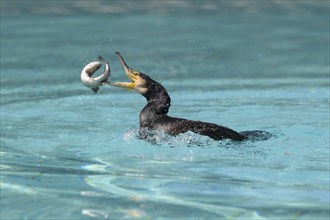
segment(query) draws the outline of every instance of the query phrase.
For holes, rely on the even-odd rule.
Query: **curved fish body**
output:
[[[86,65],[83,69],[81,73],[81,79],[82,83],[96,93],[100,90],[100,87],[104,84],[102,83],[107,83],[110,76],[110,66],[108,62],[101,56],[99,55],[98,57],[99,61],[94,61]],[[94,78],[92,76],[102,65],[101,61],[102,63],[103,61],[105,65],[105,69],[104,71],[101,75]]]

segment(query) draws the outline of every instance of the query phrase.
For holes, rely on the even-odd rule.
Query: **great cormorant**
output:
[[[246,136],[226,127],[211,123],[190,120],[168,116],[167,114],[169,110],[171,100],[165,88],[160,84],[147,75],[131,68],[125,62],[120,53],[116,52],[117,55],[124,69],[126,74],[131,81],[132,82],[109,82],[110,85],[135,90],[146,98],[147,104],[142,110],[140,114],[140,128],[148,128],[152,130],[160,130],[171,135],[176,135],[190,131],[202,135],[207,136],[215,140],[230,139],[237,141],[241,141],[246,139]]]

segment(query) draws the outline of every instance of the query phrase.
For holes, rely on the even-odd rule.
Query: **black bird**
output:
[[[131,81],[132,82],[110,82],[110,85],[135,90],[146,98],[148,103],[142,110],[140,114],[140,128],[147,128],[153,130],[160,130],[173,136],[190,131],[202,135],[207,136],[215,140],[230,139],[237,141],[243,141],[248,137],[229,128],[221,126],[216,124],[173,117],[167,115],[168,111],[169,111],[171,99],[166,90],[163,86],[145,74],[131,68],[130,69],[118,51],[116,53],[124,69],[126,74]]]

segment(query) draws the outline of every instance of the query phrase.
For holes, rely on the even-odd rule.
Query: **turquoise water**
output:
[[[40,3],[29,1],[1,1],[1,219],[147,219],[162,218],[235,219],[329,219],[329,1],[233,1],[213,2],[167,1],[161,2],[52,1]],[[116,88],[104,87],[98,95],[86,88],[79,80],[81,69],[100,54],[110,61],[113,81],[127,81],[115,54],[119,50],[130,66],[147,74],[163,84],[173,100],[169,115],[217,123],[239,131],[252,130],[264,130],[272,133],[273,137],[265,141],[248,141],[237,143],[226,140],[216,141],[189,132],[173,138],[158,133],[157,144],[151,144],[137,138],[139,113],[147,101],[136,93]]]

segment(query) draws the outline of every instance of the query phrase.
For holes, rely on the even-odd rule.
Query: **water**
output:
[[[177,1],[158,3],[148,2],[60,1],[38,3],[27,1],[1,1],[1,219],[151,219],[155,218],[250,219],[329,219],[329,1],[248,1],[198,2]],[[159,133],[156,145],[137,139],[139,112],[145,104],[144,98],[136,93],[116,88],[104,88],[98,95],[82,85],[79,79],[81,68],[101,54],[110,61],[112,72],[111,81],[127,81],[114,52],[120,51],[129,65],[151,76],[164,85],[173,99],[169,115],[217,123],[239,131],[259,129],[271,132],[273,137],[265,141],[248,141],[237,143],[226,140],[216,141],[190,133],[170,138]]]

